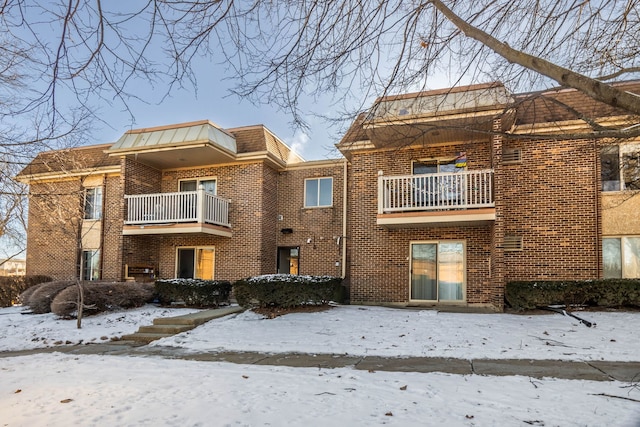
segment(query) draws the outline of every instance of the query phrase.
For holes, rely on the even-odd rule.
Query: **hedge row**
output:
[[[288,308],[306,305],[319,305],[326,304],[331,301],[338,302],[344,302],[346,293],[340,278],[325,276],[308,276],[277,274],[259,276],[241,280],[234,283],[234,292],[238,304],[246,308],[255,307],[275,307]]]
[[[83,313],[85,316],[118,309],[126,309],[139,307],[154,300],[154,289],[153,284],[149,283],[121,282],[109,283],[82,282],[84,306]],[[72,317],[77,316],[78,287],[75,283],[58,293],[51,303],[51,312],[62,317]]]
[[[138,307],[154,300],[154,289],[152,284],[129,282],[81,282],[84,299],[84,315],[89,315],[121,308],[129,308]],[[43,283],[30,288],[20,295],[23,305],[29,306],[33,313],[40,314],[52,312],[63,317],[71,317],[77,314],[78,289],[77,282],[73,281],[56,281]]]
[[[508,305],[517,310],[533,309],[540,307],[559,304],[566,305],[579,305],[603,307],[640,307],[640,279],[600,279],[589,281],[521,281],[508,283],[505,290],[505,299]]]
[[[175,302],[181,302],[190,307],[217,307],[224,303],[228,303],[232,286],[229,281],[220,281],[193,279],[172,279],[168,280],[157,280],[155,283],[155,289],[157,297],[160,303],[164,305],[168,305]]]
[[[51,281],[51,278],[47,276],[2,276],[0,279],[0,307],[9,307],[16,303],[20,302],[19,297],[22,293],[40,283]]]

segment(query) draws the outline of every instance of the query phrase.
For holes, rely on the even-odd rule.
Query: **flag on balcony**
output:
[[[459,154],[455,159],[455,167],[458,168],[463,168],[467,166],[467,160],[466,153],[467,152],[463,151],[459,153]]]

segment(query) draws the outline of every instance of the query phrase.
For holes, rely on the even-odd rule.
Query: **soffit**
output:
[[[159,169],[178,167],[190,167],[231,161],[236,159],[237,147],[235,138],[209,121],[202,121],[177,125],[128,131],[115,143],[111,147],[107,152],[110,156],[133,156],[136,160],[150,165]]]

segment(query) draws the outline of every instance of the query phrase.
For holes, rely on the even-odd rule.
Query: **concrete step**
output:
[[[153,333],[174,334],[178,334],[192,329],[195,327],[192,325],[177,325],[173,324],[169,325],[158,325],[154,324],[154,325],[145,326],[141,326],[138,331],[140,333]]]
[[[180,316],[154,319],[153,324],[156,325],[187,325],[198,326],[211,320],[244,311],[243,307],[234,306],[226,307],[208,310],[205,310]]]
[[[239,313],[244,310],[240,307],[234,306],[209,310],[205,310],[180,316],[154,319],[153,325],[147,326],[141,326],[136,333],[122,336],[119,340],[134,341],[140,343],[149,343],[155,340],[167,337],[190,330],[210,320],[232,314]]]
[[[175,334],[153,333],[147,333],[135,332],[137,333],[122,336],[121,339],[122,340],[140,342],[149,343],[156,340],[163,338],[169,337]]]

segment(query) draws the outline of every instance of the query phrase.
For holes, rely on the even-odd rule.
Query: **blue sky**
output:
[[[295,129],[292,124],[290,114],[270,105],[256,105],[229,92],[229,88],[235,83],[231,80],[222,80],[218,78],[207,78],[201,75],[198,78],[198,89],[185,88],[172,91],[169,96],[159,102],[157,98],[165,89],[160,86],[154,91],[150,88],[140,87],[136,95],[141,97],[146,103],[139,100],[131,100],[129,106],[136,122],[132,124],[130,114],[117,105],[109,106],[106,101],[98,100],[93,102],[99,111],[98,115],[104,123],[96,120],[92,143],[105,143],[114,142],[125,132],[130,129],[150,127],[201,120],[209,120],[224,128],[228,128],[258,124],[263,124],[293,148],[307,160],[317,160],[340,157],[333,144],[338,142],[344,131],[314,114],[332,115],[329,101],[302,100],[304,118],[309,125],[309,129]],[[205,67],[215,69],[214,65],[205,65]]]

